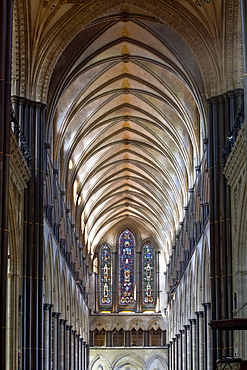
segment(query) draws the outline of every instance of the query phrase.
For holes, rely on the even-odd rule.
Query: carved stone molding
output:
[[[242,177],[243,170],[246,166],[245,165],[245,131],[244,126],[239,132],[235,143],[232,149],[224,169],[224,173],[228,181],[228,183],[232,188],[236,182],[237,183],[238,180],[241,175]]]
[[[12,131],[11,130],[10,143],[10,176],[20,192],[22,192],[24,188],[26,188],[29,180],[31,176],[27,163],[20,149],[16,139]]]

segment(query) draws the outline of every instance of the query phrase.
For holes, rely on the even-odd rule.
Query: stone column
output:
[[[66,321],[68,320],[60,319],[60,351],[59,366],[59,370],[66,370],[65,365],[65,329]]]
[[[149,331],[146,331],[145,329],[144,334],[144,346],[146,347],[151,345],[149,338]]]
[[[44,183],[44,146],[45,110],[45,106],[38,102],[31,102],[25,99],[23,106],[22,116],[19,115],[19,123],[28,144],[31,154],[29,162],[31,177],[25,190],[24,211],[24,220],[23,224],[24,228],[23,243],[23,363],[22,365],[24,369],[43,368],[43,359],[44,355],[43,346],[43,318],[44,266],[44,230],[43,218],[44,207],[43,203]]]
[[[130,331],[125,331],[125,347],[129,347],[130,345]]]
[[[189,331],[190,329],[190,325],[184,325],[185,331],[184,349],[184,355],[185,353],[184,362],[184,366],[185,370],[190,369],[190,363],[191,365],[190,358],[190,340],[189,342],[190,335]]]
[[[75,330],[71,330],[71,344],[70,348],[71,347],[70,364],[70,370],[75,370],[75,338],[76,332]]]
[[[169,370],[173,370],[173,341],[169,341]]]
[[[83,340],[79,335],[78,342],[78,370],[82,370],[82,340]]]
[[[60,349],[59,336],[60,336],[59,317],[60,313],[53,312],[52,315],[52,323],[53,321],[52,330],[52,368],[53,370],[57,370],[59,369],[58,365]]]
[[[173,370],[177,370],[177,348],[176,337],[172,338],[173,340]]]
[[[181,356],[180,351],[180,343],[181,337],[180,339],[180,334],[176,334],[176,370],[180,370],[181,369],[180,354]]]
[[[209,303],[203,303],[204,311],[204,369],[207,370],[213,369],[212,368],[212,363],[211,346],[212,344],[211,339],[211,329],[209,325],[208,324],[209,319],[208,317],[208,313],[211,307],[211,304]]]
[[[0,356],[0,369],[6,369],[6,344],[7,310],[7,281],[8,259],[9,211],[9,188],[10,152],[10,128],[11,96],[11,79],[12,51],[11,47],[12,43],[12,25],[13,1],[2,0],[0,3],[0,12],[1,16],[0,29],[0,100],[0,157],[0,207],[1,211],[0,224],[0,248],[1,252],[0,265],[0,278],[1,282],[0,287]]]
[[[225,146],[230,127],[232,126],[238,113],[239,103],[242,93],[238,88],[234,91],[230,91],[222,96],[212,97],[208,102],[208,165],[210,180],[210,203],[209,207],[210,213],[210,271],[211,293],[211,312],[212,320],[219,320],[232,317],[232,271],[231,256],[232,252],[230,194],[229,187],[222,170],[225,158],[222,158],[222,153],[229,154],[232,145],[229,141],[229,148]],[[224,331],[216,330],[212,332],[212,368],[216,368],[216,360],[229,353],[232,339],[231,331]],[[244,0],[240,3],[244,6],[244,12],[246,16],[246,2]],[[234,131],[231,134],[234,140]],[[224,353],[221,352],[224,345]]]
[[[87,370],[86,365],[86,360],[85,347],[86,343],[83,339],[82,344],[82,368],[80,369],[85,370]]]
[[[81,348],[81,369],[84,370],[85,368],[85,341],[82,337]]]
[[[167,338],[167,334],[166,330],[162,330],[161,337],[161,344],[162,346],[166,346],[167,342],[166,344]]]
[[[44,370],[50,370],[51,368],[51,332],[52,328],[51,315],[51,311],[52,305],[50,304],[44,304],[44,328],[43,332],[44,338],[44,356],[43,361]]]
[[[191,364],[191,370],[196,370],[196,324],[196,320],[195,319],[191,319],[189,320],[190,324],[190,348],[191,354],[190,352]]]
[[[170,345],[168,342],[167,347],[168,351],[167,352],[167,366],[168,370],[170,370]]]
[[[79,339],[80,335],[79,334],[75,334],[75,351],[74,349],[75,353],[75,370],[78,370],[79,366]]]
[[[87,343],[85,341],[85,370],[88,370],[89,354],[89,347]]]
[[[94,346],[94,331],[90,330],[89,333],[89,340],[90,346]]]
[[[65,342],[65,370],[70,369],[71,353],[71,332],[72,326],[70,325],[66,325]]]
[[[197,311],[198,329],[199,330],[198,341],[199,345],[198,346],[198,370],[204,370],[204,331],[204,320],[203,313],[204,312],[200,311],[198,313]]]
[[[185,367],[185,353],[186,355],[185,348],[185,329],[181,329],[183,330],[180,330],[180,338],[181,336],[180,344],[180,356],[181,370],[185,369],[186,370]]]
[[[107,331],[106,334],[106,346],[108,347],[112,347],[113,335],[113,331]]]

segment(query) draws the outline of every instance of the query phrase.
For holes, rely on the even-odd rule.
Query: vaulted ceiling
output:
[[[218,35],[225,35],[221,14],[228,11],[231,3],[236,12],[235,1],[206,0],[142,1],[73,1],[36,1],[40,7],[33,5],[31,10],[36,16],[36,23],[30,25],[30,33],[33,37],[32,49],[39,47],[32,65],[36,71],[30,85],[43,81],[38,98],[48,101],[48,117],[47,140],[52,142],[52,157],[54,168],[58,168],[61,188],[66,191],[66,201],[73,210],[72,214],[89,249],[93,251],[99,242],[111,228],[126,224],[143,230],[155,240],[164,251],[171,246],[184,214],[184,209],[188,201],[188,190],[193,186],[195,179],[195,167],[200,163],[202,156],[202,141],[207,136],[205,114],[205,98],[217,93],[217,81],[222,80],[226,66],[222,64],[224,51],[223,40]]]

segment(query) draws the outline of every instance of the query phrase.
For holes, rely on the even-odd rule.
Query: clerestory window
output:
[[[111,248],[106,244],[105,244],[101,247],[100,252],[100,304],[105,305],[111,305],[112,303],[112,277],[111,270],[112,272],[111,255]]]
[[[135,305],[135,238],[133,234],[127,229],[120,235],[119,242],[119,305]]]
[[[156,265],[156,254],[154,246],[150,243],[146,243],[143,247],[136,245],[136,239],[132,231],[125,229],[120,235],[118,239],[117,245],[111,247],[106,243],[102,244],[99,250],[99,271],[98,300],[100,310],[108,312],[111,311],[118,312],[131,310],[139,312],[149,310],[156,310],[157,290],[158,288],[156,278],[157,274]]]

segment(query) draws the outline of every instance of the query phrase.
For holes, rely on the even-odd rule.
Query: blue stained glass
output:
[[[135,301],[135,239],[133,234],[127,229],[120,235],[119,242],[119,301],[120,305],[134,305]]]
[[[111,273],[111,248],[106,244],[101,247],[100,252],[100,304],[109,304],[107,305],[112,304],[112,294]]]
[[[143,282],[142,286],[143,294],[142,300],[144,305],[148,305],[156,303],[155,302],[155,268],[154,249],[152,245],[148,244],[144,246],[142,255],[143,269]]]

